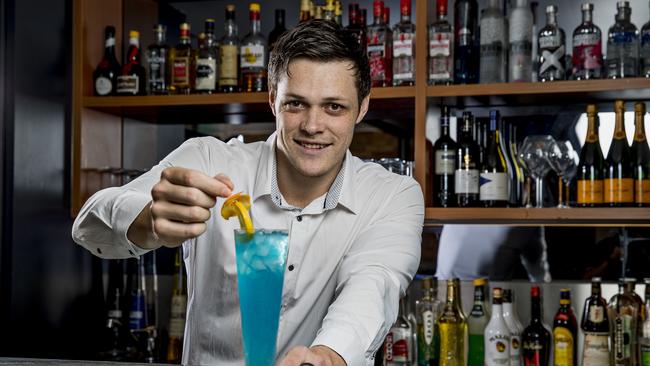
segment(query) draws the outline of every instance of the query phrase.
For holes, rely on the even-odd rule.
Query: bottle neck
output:
[[[601,287],[600,283],[596,282],[594,283],[592,283],[591,292],[592,297],[599,298],[601,297]]]
[[[285,23],[285,16],[283,12],[282,14],[280,14],[276,15],[275,24],[275,28],[286,28]]]
[[[160,46],[165,44],[166,40],[165,34],[163,32],[159,31],[158,30],[155,34],[155,43]]]
[[[531,323],[541,323],[542,321],[541,316],[542,318],[541,307],[541,301],[540,297],[533,297],[531,300]]]
[[[407,13],[402,13],[401,16],[400,21],[401,19],[401,23],[409,23],[411,22],[411,18],[410,11]]]
[[[618,9],[617,13],[615,18],[617,22],[628,23],[630,20],[631,13],[631,9],[626,7],[624,7]]]
[[[634,141],[641,142],[645,142],[646,140],[645,130],[644,125],[644,120],[645,114],[640,112],[635,112],[635,126]]]
[[[599,141],[598,132],[598,128],[597,124],[598,118],[596,114],[592,115],[588,115],[588,128],[587,133],[586,142],[594,143]]]
[[[620,140],[622,139],[626,139],[625,129],[624,122],[624,111],[621,109],[617,109],[615,112],[615,124],[614,137],[612,138]]]
[[[227,36],[231,37],[236,35],[237,33],[237,27],[235,21],[231,18],[227,18],[225,24],[224,28],[226,36]]]
[[[492,305],[492,311],[491,318],[494,319],[502,319],[503,317],[503,306],[501,300],[498,300],[498,304],[496,298]]]
[[[114,35],[110,35],[112,36],[108,36],[105,40],[105,50],[104,57],[110,60],[115,58],[115,39]]]
[[[582,22],[585,23],[592,23],[592,11],[590,10],[583,10],[582,13]]]
[[[548,13],[547,14],[547,25],[554,26],[558,25],[557,24],[557,20],[556,13],[554,12],[550,12]]]
[[[251,14],[250,23],[250,29],[252,34],[257,34],[261,32],[261,23],[259,13],[255,15]]]

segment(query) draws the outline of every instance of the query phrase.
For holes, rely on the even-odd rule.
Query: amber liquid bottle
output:
[[[175,258],[175,270],[173,280],[173,286],[171,304],[171,312],[169,328],[169,341],[167,349],[167,362],[172,363],[179,364],[181,361],[186,314],[187,300],[187,285],[184,266],[182,260],[182,248],[178,248]]]
[[[635,130],[634,139],[631,147],[631,151],[634,171],[635,205],[641,207],[646,206],[650,206],[650,149],[647,142],[644,126],[644,119],[646,111],[645,103],[638,101],[635,105]]]
[[[607,365],[610,361],[609,338],[609,320],[607,303],[602,295],[600,278],[592,278],[591,295],[585,302],[581,325],[584,335],[582,362],[582,366],[594,366]]]
[[[447,299],[441,314],[438,319],[440,334],[440,366],[462,366],[466,365],[466,347],[468,340],[468,327],[466,317],[461,307],[460,290],[460,283],[458,279],[449,279],[447,282]]]
[[[577,191],[576,204],[580,207],[596,207],[602,205],[603,201],[603,173],[604,161],[602,151],[600,147],[598,132],[599,121],[597,107],[593,103],[587,106],[588,127],[586,139],[580,154],[580,161],[577,170],[576,182],[577,186]]]
[[[624,123],[624,118],[625,106],[623,101],[617,100],[615,103],[615,127],[614,134],[605,163],[604,186],[604,204],[610,206],[631,206],[634,201],[634,192],[632,159],[626,135]]]
[[[571,306],[570,293],[569,289],[563,288],[560,294],[560,306],[553,320],[553,339],[554,365],[574,366],[578,365],[577,356],[577,332],[578,330],[576,318]]]
[[[237,25],[235,21],[235,5],[227,5],[226,10],[225,32],[219,43],[219,54],[220,60],[218,68],[219,72],[219,85],[220,91],[230,93],[239,91],[239,39],[237,33]]]
[[[180,38],[179,42],[175,47],[171,49],[170,55],[171,77],[170,92],[174,94],[188,94],[193,90],[195,82],[195,59],[190,40],[190,26],[187,22],[180,25]]]
[[[260,92],[267,90],[267,72],[266,68],[267,64],[266,59],[268,50],[266,37],[261,32],[260,7],[259,3],[251,3],[249,7],[250,27],[250,31],[242,40],[240,48],[240,67],[241,83],[240,81],[241,90],[245,92]]]

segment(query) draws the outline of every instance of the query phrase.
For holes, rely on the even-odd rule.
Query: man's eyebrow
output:
[[[322,102],[329,103],[333,102],[342,103],[346,102],[346,99],[342,97],[334,96],[330,96],[332,97],[326,97],[321,99]],[[298,94],[292,93],[288,93],[284,94],[283,99],[290,99],[302,101],[306,101],[308,99],[303,96]]]
[[[294,99],[303,101],[307,99],[303,96],[297,94],[291,93],[288,93],[284,94],[284,99]]]

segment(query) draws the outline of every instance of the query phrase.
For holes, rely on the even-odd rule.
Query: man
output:
[[[389,173],[378,165],[363,162],[348,151],[356,124],[363,119],[369,104],[369,69],[367,59],[351,34],[330,21],[310,21],[299,25],[279,39],[270,57],[269,70],[269,104],[276,118],[277,130],[266,142],[245,144],[232,140],[226,144],[210,137],[189,140],[141,177],[121,188],[109,188],[92,196],[84,206],[73,227],[74,240],[98,256],[110,258],[137,256],[162,246],[183,246],[188,275],[188,307],[183,358],[183,364],[241,365],[243,361],[233,231],[238,225],[236,220],[225,221],[218,215],[223,199],[235,192],[242,191],[251,195],[253,223],[258,228],[288,229],[290,234],[289,252],[285,274],[278,338],[277,360],[281,366],[316,365],[371,365],[374,354],[396,317],[399,297],[403,295],[419,264],[424,207],[421,189],[413,179]]]

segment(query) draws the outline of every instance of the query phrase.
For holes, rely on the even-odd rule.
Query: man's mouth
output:
[[[322,149],[327,147],[331,145],[329,144],[323,144],[319,143],[307,142],[295,140],[296,143],[305,148],[310,149]]]

